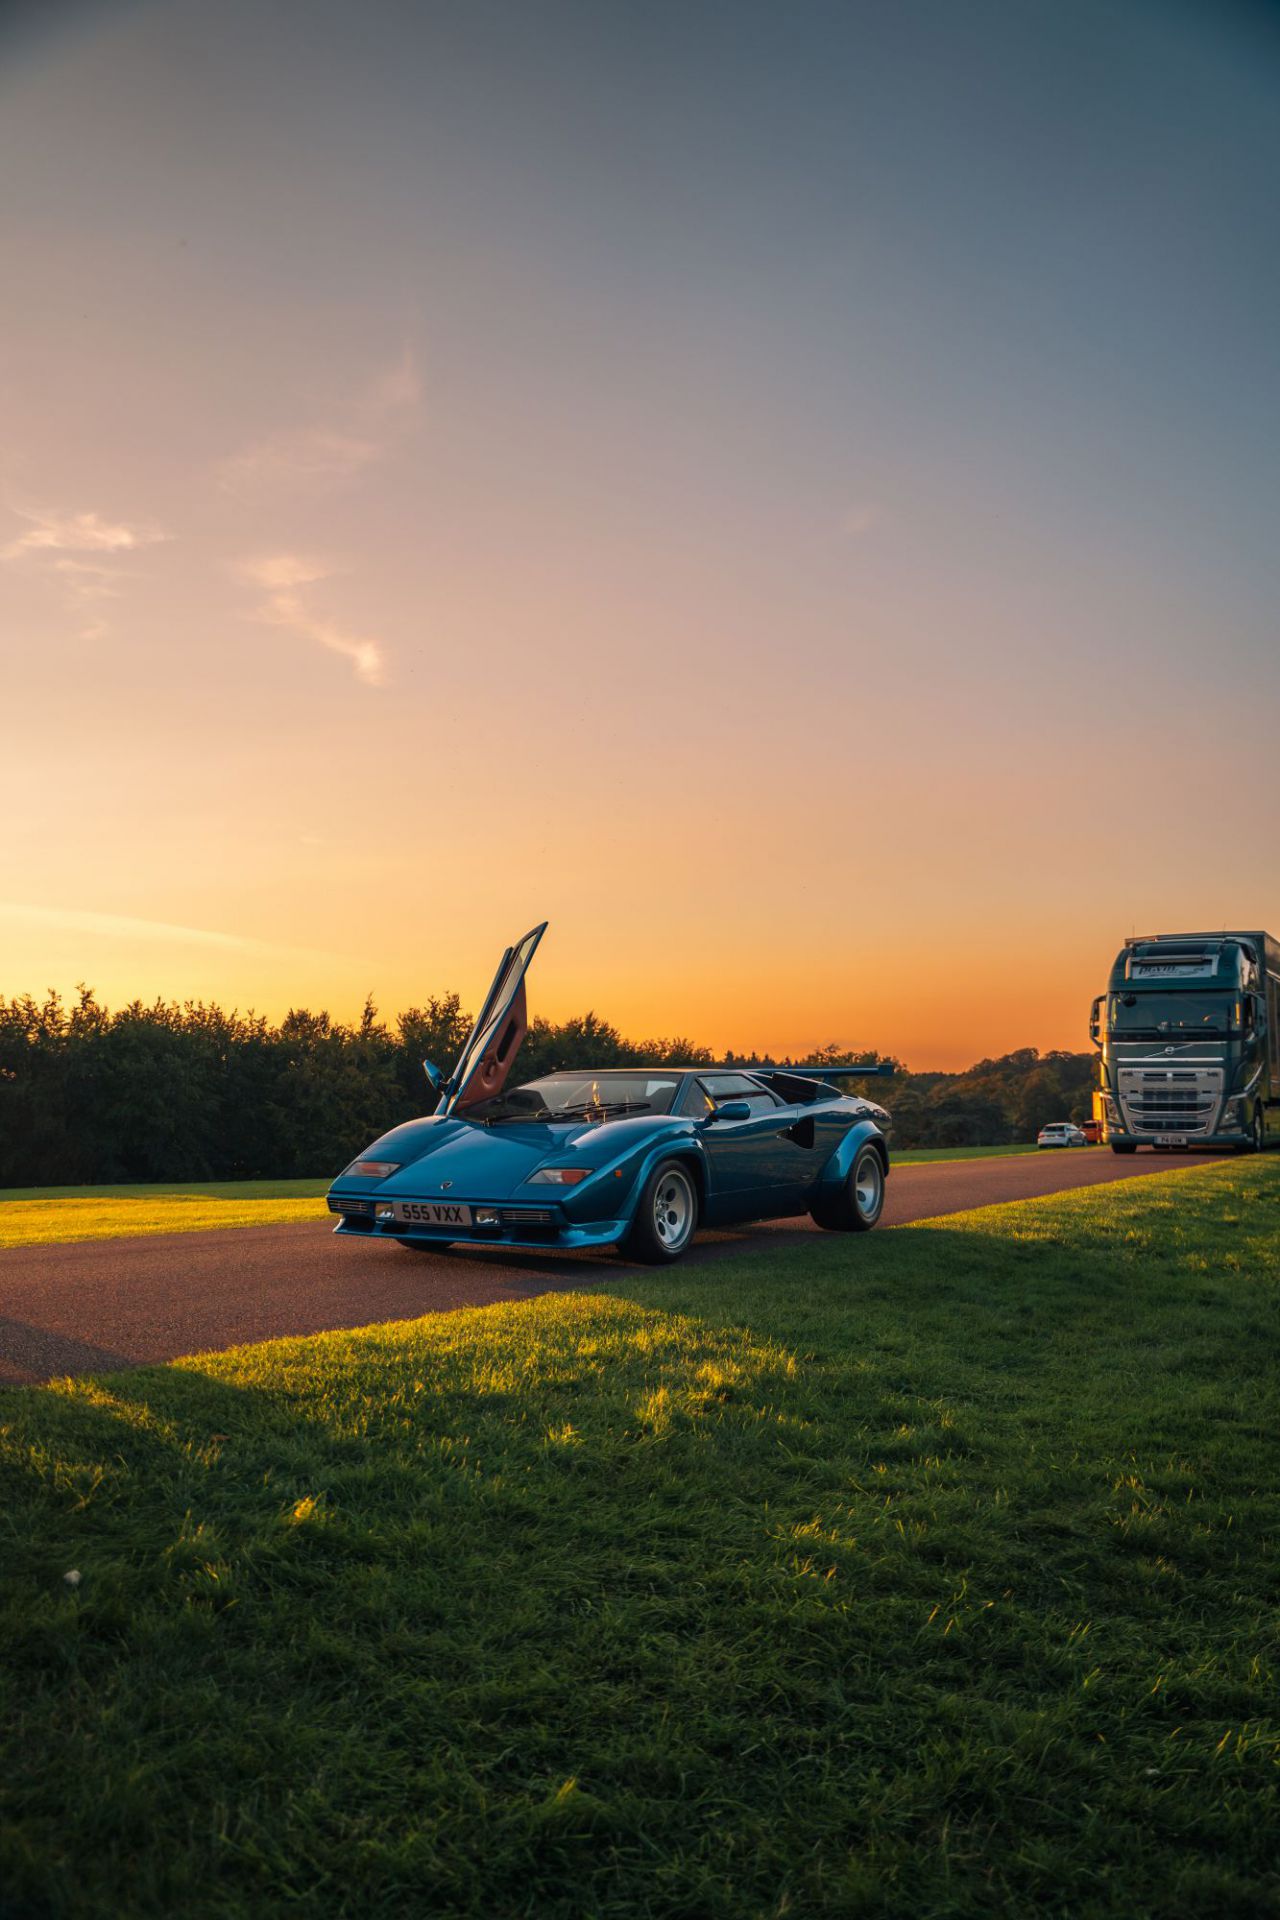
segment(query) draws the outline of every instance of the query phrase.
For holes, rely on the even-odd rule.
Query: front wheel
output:
[[[817,1226],[826,1231],[869,1231],[877,1224],[884,1205],[885,1183],[884,1166],[877,1148],[867,1141],[857,1152],[851,1171],[837,1193],[816,1202],[810,1214]]]
[[[1260,1102],[1255,1103],[1251,1136],[1251,1152],[1261,1152],[1265,1150],[1266,1142],[1266,1128],[1263,1108]]]
[[[1109,1146],[1114,1154],[1132,1154],[1137,1152],[1137,1142],[1119,1142],[1111,1141]]]
[[[697,1221],[697,1198],[691,1174],[679,1161],[669,1161],[659,1166],[646,1182],[631,1229],[619,1249],[628,1258],[655,1265],[674,1262],[684,1253],[693,1236]]]

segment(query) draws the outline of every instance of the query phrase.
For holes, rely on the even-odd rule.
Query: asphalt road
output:
[[[581,1290],[627,1269],[616,1257],[461,1251],[425,1254],[333,1236],[328,1220],[293,1224],[68,1243],[0,1251],[0,1383],[15,1383],[136,1365],[277,1337],[353,1327],[463,1307],[515,1301],[552,1290]],[[1210,1156],[1141,1154],[1126,1160],[1101,1151],[1067,1150],[1044,1154],[950,1162],[904,1164],[892,1170],[883,1224],[899,1225],[952,1212],[1123,1179],[1156,1175]],[[764,1238],[794,1245],[814,1230],[807,1221],[794,1220],[702,1236],[685,1263],[694,1266]]]

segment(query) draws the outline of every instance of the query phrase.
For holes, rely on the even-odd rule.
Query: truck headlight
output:
[[[1219,1131],[1239,1131],[1241,1126],[1241,1110],[1243,1103],[1240,1097],[1235,1097],[1227,1100],[1223,1108],[1219,1126]]]

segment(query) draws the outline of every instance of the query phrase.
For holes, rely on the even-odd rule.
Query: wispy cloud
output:
[[[240,571],[246,579],[272,593],[287,592],[330,577],[334,570],[329,564],[290,553],[278,553],[241,562]]]
[[[333,411],[335,418],[272,432],[217,461],[214,478],[223,490],[236,495],[266,491],[322,492],[354,480],[383,458],[407,429],[422,403],[422,383],[417,361],[409,347]]]
[[[376,441],[319,427],[277,433],[250,445],[219,462],[215,471],[219,486],[231,493],[267,487],[320,484],[344,481],[359,474],[379,458],[381,449]]]
[[[843,516],[841,524],[843,532],[848,536],[854,538],[862,538],[880,525],[882,516],[878,507],[869,503],[863,503],[848,509]]]
[[[95,511],[69,513],[10,505],[10,511],[28,524],[25,531],[0,550],[0,562],[27,565],[58,576],[70,607],[89,620],[80,637],[96,641],[110,631],[99,603],[118,597],[122,557],[168,538],[163,529],[151,522],[126,523],[108,520]]]
[[[317,949],[263,941],[245,936],[145,918],[63,906],[45,906],[0,899],[0,924],[37,929],[45,934],[69,934],[90,939],[105,938],[155,945],[182,945],[257,956],[282,954],[331,961],[337,956]]]
[[[61,556],[51,563],[62,580],[70,603],[80,609],[88,624],[80,629],[80,638],[91,641],[106,637],[110,631],[109,623],[103,616],[101,602],[117,599],[120,590],[118,569],[110,565]]]
[[[422,380],[416,357],[407,344],[398,359],[376,375],[370,383],[366,397],[366,405],[375,415],[404,414],[416,411],[422,401]]]
[[[370,686],[381,686],[386,678],[382,651],[377,643],[361,635],[354,634],[315,611],[306,598],[306,589],[331,576],[333,569],[323,562],[290,553],[278,553],[246,561],[238,568],[243,577],[264,590],[266,596],[255,612],[257,619],[292,632],[350,660],[357,678]]]
[[[0,901],[0,919],[59,932],[108,936],[156,942],[194,944],[225,949],[252,950],[261,948],[261,943],[230,934],[132,917],[71,908],[37,906],[16,902]]]
[[[151,523],[128,524],[106,521],[95,511],[70,514],[13,507],[11,511],[29,523],[28,530],[0,551],[0,560],[11,562],[32,556],[72,553],[118,554],[162,541],[167,537],[163,530]]]

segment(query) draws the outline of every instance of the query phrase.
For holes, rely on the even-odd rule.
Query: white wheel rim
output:
[[[694,1215],[694,1202],[692,1188],[687,1176],[677,1168],[670,1168],[663,1172],[656,1185],[653,1216],[655,1232],[660,1243],[668,1251],[678,1250],[691,1235]]]
[[[872,1149],[860,1156],[855,1168],[854,1183],[855,1202],[862,1217],[871,1218],[878,1212],[881,1201],[883,1178],[878,1156]]]

